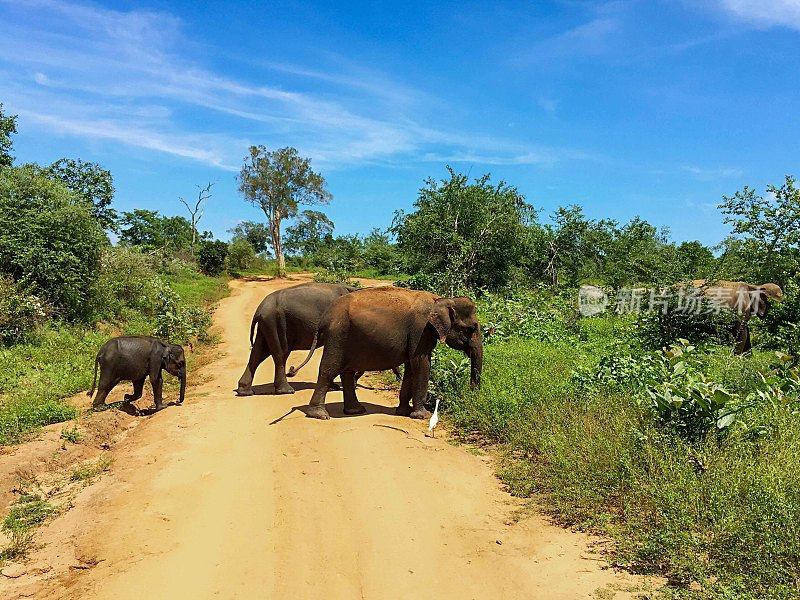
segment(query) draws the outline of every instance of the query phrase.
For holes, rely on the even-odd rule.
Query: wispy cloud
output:
[[[359,65],[344,64],[338,72],[281,63],[266,63],[245,81],[221,74],[201,64],[195,44],[184,36],[180,19],[164,12],[118,11],[87,4],[38,0],[0,0],[0,86],[9,109],[19,114],[23,126],[30,125],[65,135],[104,140],[199,161],[218,168],[233,169],[249,144],[292,145],[330,167],[376,162],[425,161],[436,155],[472,155],[489,164],[545,164],[568,157],[561,149],[529,148],[515,141],[439,129],[427,125],[423,107],[428,95]],[[309,92],[315,82],[329,86],[325,93]],[[292,81],[305,83],[292,90]],[[542,158],[519,161],[525,156]]]
[[[719,0],[720,8],[732,17],[759,27],[782,26],[800,30],[800,0]]]
[[[685,173],[691,174],[700,179],[711,180],[716,180],[722,178],[733,178],[740,177],[744,174],[741,169],[730,167],[720,167],[712,168],[693,165],[683,165],[680,169]]]

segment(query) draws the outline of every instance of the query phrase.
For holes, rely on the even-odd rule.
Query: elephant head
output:
[[[161,365],[164,370],[180,379],[180,392],[178,404],[182,404],[185,398],[186,380],[186,364],[184,350],[180,345],[166,345],[162,353]]]
[[[471,365],[470,385],[474,388],[480,387],[483,358],[482,338],[477,318],[475,304],[468,298],[462,297],[442,298],[436,300],[428,319],[431,325],[435,328],[440,340],[445,342],[449,346],[464,353],[470,359]]]

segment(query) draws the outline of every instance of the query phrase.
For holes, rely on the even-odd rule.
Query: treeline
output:
[[[198,233],[185,217],[160,215],[157,211],[137,210],[120,214],[112,207],[115,190],[111,173],[98,164],[66,157],[46,166],[34,163],[14,164],[12,136],[16,131],[16,117],[5,115],[0,104],[0,346],[26,341],[40,327],[50,322],[91,325],[103,320],[140,333],[154,333],[181,343],[193,336],[203,336],[209,317],[199,308],[183,301],[169,281],[199,275],[198,268],[215,275],[227,266],[228,244],[214,241],[210,233]],[[118,236],[117,246],[111,244],[111,236]]]
[[[333,223],[320,211],[304,211],[286,233],[286,248],[297,264],[315,266],[348,273],[370,271],[380,275],[411,273],[410,285],[448,292],[467,289],[499,290],[505,287],[543,283],[566,288],[588,283],[614,288],[641,285],[668,285],[679,281],[704,278],[744,280],[758,284],[768,282],[792,287],[800,258],[797,235],[800,228],[800,193],[790,176],[780,188],[770,187],[762,197],[749,187],[720,202],[722,218],[733,226],[733,234],[712,248],[697,241],[673,242],[667,229],[660,229],[637,216],[625,224],[609,219],[589,219],[579,205],[560,206],[547,220],[516,188],[504,182],[494,183],[488,175],[472,180],[448,167],[448,177],[442,180],[427,179],[409,213],[398,211],[390,228],[384,231],[376,230],[367,236],[333,236]]]

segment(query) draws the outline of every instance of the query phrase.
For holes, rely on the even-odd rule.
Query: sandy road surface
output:
[[[269,396],[273,370],[271,358],[257,372],[257,396],[239,399],[232,392],[249,354],[248,329],[252,312],[265,294],[293,282],[235,282],[233,294],[219,304],[215,317],[223,339],[217,360],[201,369],[206,382],[189,390],[185,407],[171,407],[143,421],[114,451],[113,471],[79,494],[71,509],[40,531],[44,547],[32,556],[30,565],[46,572],[39,580],[7,582],[7,597],[128,598],[292,598],[590,598],[598,588],[629,586],[630,578],[610,571],[588,548],[587,537],[555,527],[536,515],[515,523],[514,514],[520,505],[502,491],[487,461],[443,440],[424,437],[425,424],[393,415],[395,395],[361,388],[357,392],[369,414],[342,418],[341,392],[328,393],[329,421],[311,420],[292,408],[305,405],[310,397],[320,351],[293,382],[298,391],[294,396]],[[298,351],[290,364],[303,358]]]

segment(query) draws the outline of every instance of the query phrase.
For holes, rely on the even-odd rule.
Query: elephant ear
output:
[[[433,310],[429,314],[428,321],[436,330],[440,341],[444,342],[452,326],[455,315],[455,311],[452,300],[448,299],[440,299],[435,302]]]

